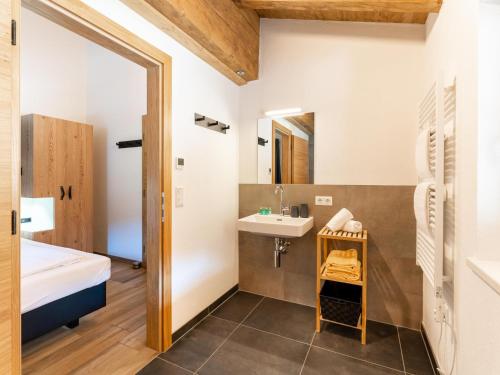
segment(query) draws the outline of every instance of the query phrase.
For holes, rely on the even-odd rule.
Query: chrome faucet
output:
[[[284,202],[283,197],[284,193],[284,189],[282,185],[276,185],[275,191],[275,195],[280,194],[280,213],[282,216],[289,215],[290,213],[290,209],[288,205]]]

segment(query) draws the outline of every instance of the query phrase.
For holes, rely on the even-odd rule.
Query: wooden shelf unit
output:
[[[361,313],[357,326],[347,325],[347,326],[361,330],[361,343],[366,345],[366,318],[367,296],[367,253],[368,231],[364,230],[359,233],[353,233],[342,231],[334,232],[325,227],[317,233],[317,261],[316,306],[316,332],[320,333],[320,324],[322,320],[346,326],[344,323],[323,319],[321,314],[320,297],[320,293],[322,285],[322,281],[326,280],[361,286],[362,290]],[[362,251],[361,262],[361,280],[347,281],[342,279],[325,276],[323,274],[329,252],[334,249],[333,241],[343,241],[356,243],[360,246]]]

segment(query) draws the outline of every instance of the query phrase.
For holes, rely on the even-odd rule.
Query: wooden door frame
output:
[[[286,176],[289,181],[281,182],[283,184],[291,184],[291,153],[292,131],[286,127],[273,120],[272,123],[272,182],[274,185],[276,180],[275,175],[276,171],[275,164],[275,147],[276,133],[279,132],[288,137],[287,145],[286,143],[287,151],[282,146],[283,153],[288,155],[286,162],[283,157],[281,162],[286,168]],[[282,169],[282,181],[283,179],[283,167]]]
[[[11,81],[12,99],[11,111],[12,129],[12,145],[11,149],[12,173],[12,211],[20,214],[21,178],[21,157],[20,106],[20,49],[16,44],[11,47],[11,67],[12,77]],[[21,373],[21,327],[20,272],[20,226],[18,221],[16,224],[16,233],[11,240],[11,262],[12,266],[11,283],[11,291],[12,307],[10,319],[11,333],[11,358],[1,358],[2,361],[10,361],[10,367],[13,374]],[[11,16],[13,20],[19,20],[20,14],[20,0],[11,0]]]
[[[138,37],[79,0],[22,0],[22,6],[33,11],[75,33],[146,68],[147,72],[147,119],[143,146],[146,151],[147,178],[146,193],[147,203],[145,220],[147,224],[146,235],[146,249],[148,262],[147,283],[147,345],[158,351],[165,351],[171,344],[171,198],[171,72],[172,68],[171,57]],[[19,141],[20,125],[18,120],[14,125],[14,137]],[[13,202],[18,208],[20,191],[17,184]],[[19,114],[19,96],[13,105],[16,110],[13,117]],[[11,0],[14,6],[19,14],[19,0]],[[19,160],[13,160],[13,164],[20,172]],[[20,314],[17,321],[13,324],[19,326]],[[15,245],[20,246],[18,236]],[[19,16],[16,21],[20,26]],[[17,284],[20,275],[18,270]]]

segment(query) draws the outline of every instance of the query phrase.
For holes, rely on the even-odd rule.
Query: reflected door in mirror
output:
[[[258,120],[258,183],[263,184],[308,184],[314,182],[314,113],[306,113],[298,115],[285,117],[265,118]]]

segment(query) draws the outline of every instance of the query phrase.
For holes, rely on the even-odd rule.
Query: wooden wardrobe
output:
[[[30,236],[33,240],[89,252],[93,252],[93,235],[92,231],[93,209],[93,129],[90,125],[34,114],[22,116],[21,127],[21,178],[22,182],[21,191],[22,196],[35,198],[48,197],[54,197],[55,230],[34,233]]]

